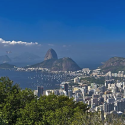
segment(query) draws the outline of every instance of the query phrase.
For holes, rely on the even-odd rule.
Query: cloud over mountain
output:
[[[14,57],[20,55],[22,53],[26,52],[37,53],[35,54],[40,53],[39,51],[41,50],[42,46],[40,43],[36,42],[28,42],[18,41],[12,40],[14,41],[7,40],[9,41],[2,39],[4,38],[0,38],[0,55],[4,55],[8,54],[7,52],[7,51],[11,51],[11,53],[9,53],[10,56]]]
[[[0,43],[4,45],[4,46],[13,45],[23,45],[27,46],[36,45],[41,45],[36,42],[30,42],[16,41],[12,40],[14,41],[6,41],[1,38],[0,39]]]

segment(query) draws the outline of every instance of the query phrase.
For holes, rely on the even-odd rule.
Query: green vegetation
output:
[[[29,89],[21,90],[21,89],[17,84],[13,85],[13,81],[6,77],[2,77],[1,79],[0,77],[0,125],[103,125],[104,122],[107,122],[100,119],[100,112],[96,112],[92,113],[88,112],[88,110],[87,105],[81,102],[77,102],[79,103],[73,101],[73,98],[69,99],[68,97],[64,96],[57,96],[52,94],[48,96],[42,96],[38,99],[35,95],[34,97],[33,91]],[[113,125],[121,125],[122,123],[121,119],[119,120],[112,118],[113,122],[112,120]]]
[[[105,78],[103,77],[98,78],[92,77],[87,77],[85,78],[81,78],[81,82],[85,82],[89,84],[93,83],[100,84],[104,84],[105,82]]]
[[[0,79],[0,110],[1,114],[0,117],[1,122],[7,121],[6,122],[6,124],[11,125],[57,125],[57,124],[61,125],[65,124],[67,125],[73,122],[74,120],[75,114],[79,112],[80,113],[86,112],[88,110],[87,105],[80,102],[77,103],[73,101],[73,98],[69,99],[68,97],[64,96],[48,95],[50,96],[41,96],[38,100],[38,98],[34,96],[33,91],[29,89],[21,90],[19,86],[17,84],[13,85],[13,83],[9,78],[3,77],[1,78]]]
[[[103,71],[105,73],[109,71],[111,71],[113,73],[118,73],[118,71],[125,71],[125,66],[112,66],[104,68],[100,71]]]

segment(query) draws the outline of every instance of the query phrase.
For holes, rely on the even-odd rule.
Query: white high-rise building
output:
[[[38,96],[38,90],[34,90],[34,95],[37,96]]]
[[[74,83],[78,83],[79,82],[79,78],[77,77],[75,78],[74,79]]]

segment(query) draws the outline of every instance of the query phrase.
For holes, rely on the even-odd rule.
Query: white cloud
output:
[[[13,45],[23,45],[27,46],[36,45],[41,45],[36,42],[30,42],[16,41],[12,40],[14,41],[6,41],[1,38],[0,39],[0,44],[1,42],[4,46]]]

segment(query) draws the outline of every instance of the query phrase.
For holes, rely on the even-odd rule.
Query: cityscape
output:
[[[98,69],[96,69],[92,71],[88,68],[85,68],[83,69],[75,72],[71,72],[68,74],[73,75],[74,73],[74,79],[71,79],[71,81],[65,81],[60,84],[60,89],[46,90],[45,91],[43,86],[37,86],[37,90],[34,90],[34,95],[38,96],[39,97],[43,95],[45,95],[47,96],[51,94],[60,95],[64,95],[69,97],[70,98],[74,98],[74,101],[78,102],[80,101],[88,105],[91,108],[89,109],[91,112],[98,111],[102,111],[103,114],[102,119],[103,120],[107,118],[110,114],[118,115],[119,116],[123,114],[124,114],[125,108],[125,81],[124,76],[125,78],[124,71],[120,71],[117,73],[111,73],[111,71],[105,74]],[[89,77],[94,77],[95,79],[99,79],[103,76],[105,80],[103,85],[103,83],[96,84],[98,83],[93,83],[87,84],[86,81],[82,80],[82,78],[87,78]],[[113,78],[123,78],[123,80],[117,80]],[[72,87],[71,85],[72,83]]]
[[[0,125],[125,125],[125,0],[0,0]]]

